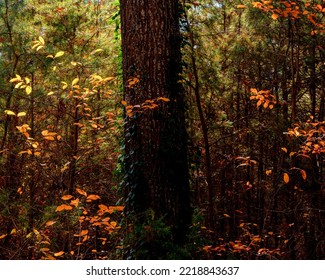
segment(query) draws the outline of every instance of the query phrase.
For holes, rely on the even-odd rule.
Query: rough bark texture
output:
[[[145,222],[145,212],[153,211],[155,219],[163,218],[164,222],[172,229],[172,242],[182,244],[190,219],[189,187],[187,158],[187,137],[185,128],[183,91],[178,79],[181,68],[180,35],[179,29],[178,0],[122,0],[120,4],[121,12],[123,64],[124,98],[128,106],[133,106],[133,116],[126,116],[125,129],[125,183],[128,214],[134,214],[140,224]],[[142,107],[146,100],[151,100],[159,106],[151,109]],[[168,98],[170,101],[157,100],[158,97]],[[157,257],[153,253],[152,258]],[[163,256],[165,252],[160,252]]]

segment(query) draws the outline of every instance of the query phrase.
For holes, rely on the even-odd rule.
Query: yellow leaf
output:
[[[27,77],[25,77],[25,83],[28,84],[32,81]]]
[[[59,206],[58,206],[55,211],[58,212],[64,211],[64,210],[68,211],[72,210],[72,206],[64,204],[63,204]]]
[[[288,174],[286,173],[283,174],[283,179],[286,184],[288,184],[290,180],[290,178]]]
[[[65,195],[60,198],[63,200],[69,200],[74,197],[71,195]]]
[[[44,45],[45,43],[44,39],[40,36],[39,35],[39,39],[38,37],[40,43]]]
[[[15,86],[14,88],[16,89],[21,87],[23,84],[23,82],[18,82]]]
[[[16,115],[13,111],[9,110],[5,110],[4,112],[8,115]]]
[[[16,77],[11,79],[10,82],[13,82],[22,81],[22,79],[20,75],[16,74]]]
[[[32,87],[31,86],[27,86],[25,90],[28,95],[31,94],[32,91]]]
[[[21,117],[26,116],[26,112],[20,112],[16,115],[19,117]]]
[[[16,234],[17,232],[17,230],[15,228],[11,230],[10,234]]]
[[[65,82],[61,82],[62,86],[62,89],[66,89],[68,86],[69,85]]]
[[[98,52],[102,52],[104,50],[102,49],[98,49],[94,50],[94,51],[89,54],[92,55]]]
[[[79,78],[75,78],[72,82],[72,86],[76,85],[79,81]]]
[[[76,191],[80,194],[84,196],[87,196],[87,193],[83,190],[79,188],[76,188]]]
[[[53,254],[55,255],[53,256],[58,257],[64,255],[64,251],[61,251]]]
[[[37,45],[36,51],[38,51],[43,48],[45,47],[41,45],[39,45],[38,47]],[[35,46],[34,45],[34,47],[35,47]]]
[[[301,175],[304,180],[308,179],[307,178],[307,174],[305,170],[300,170]]]
[[[54,94],[54,92],[52,91],[47,94],[49,96]]]
[[[64,55],[64,51],[60,51],[56,53],[54,57],[55,58],[59,57]]]

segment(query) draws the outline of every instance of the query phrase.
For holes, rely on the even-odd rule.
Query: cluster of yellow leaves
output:
[[[32,49],[36,49],[36,51],[38,51],[43,48],[44,48],[45,44],[45,43],[44,39],[40,36],[39,35],[38,39],[33,41],[34,46],[33,44]]]
[[[31,94],[32,90],[32,86],[30,78],[27,77],[23,78],[20,75],[16,74],[16,77],[15,77],[11,79],[10,80],[11,83],[16,83],[15,86],[16,89],[25,89],[25,91],[27,95]]]
[[[269,109],[273,109],[276,102],[274,95],[270,94],[270,90],[261,90],[259,91],[255,88],[251,88],[250,91],[252,95],[251,97],[250,95],[250,100],[257,100],[257,102],[256,106],[259,107],[260,107],[262,104],[264,109],[269,108]]]
[[[159,101],[168,102],[170,101],[170,99],[165,97],[159,97],[152,100],[145,100],[140,106],[139,104],[135,105],[129,105],[125,100],[121,101],[122,104],[125,108],[126,115],[130,118],[132,118],[133,117],[135,112],[139,112],[138,113],[142,112],[146,110],[151,110],[155,109],[159,107],[158,103]]]

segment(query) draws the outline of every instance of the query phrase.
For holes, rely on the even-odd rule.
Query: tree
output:
[[[184,112],[184,95],[180,81],[181,61],[181,40],[179,26],[179,8],[177,0],[154,1],[123,0],[120,7],[121,12],[124,96],[123,103],[126,109],[125,130],[125,184],[127,208],[127,214],[135,218],[134,228],[141,228],[149,220],[162,221],[164,225],[171,229],[170,241],[180,245],[184,240],[191,216],[189,197],[189,181],[187,159],[187,139]],[[157,245],[161,240],[157,239],[159,233],[152,233],[152,227],[145,226],[142,235],[147,233],[146,240],[136,235],[135,239],[139,238],[131,249],[136,249],[135,258],[167,258],[167,248],[163,249],[163,244]],[[154,241],[159,248],[148,251]]]

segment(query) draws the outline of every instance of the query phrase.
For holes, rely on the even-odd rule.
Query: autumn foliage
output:
[[[182,71],[176,84],[183,86],[188,142],[179,144],[188,151],[192,220],[185,242],[179,247],[170,242],[171,229],[163,218],[156,219],[154,211],[147,211],[141,218],[142,225],[134,226],[135,217],[126,215],[127,193],[126,180],[140,163],[135,161],[128,170],[124,165],[129,156],[125,141],[138,131],[130,129],[130,135],[125,135],[125,125],[151,116],[157,119],[144,128],[153,140],[169,142],[161,133],[152,133],[168,107],[178,103],[176,99],[161,95],[145,98],[142,94],[145,78],[132,71],[123,85],[122,73],[119,1],[71,1],[4,0],[0,8],[0,259],[59,259],[64,260],[99,259],[121,259],[142,242],[152,242],[153,250],[170,250],[169,258],[209,259],[323,259],[325,255],[324,226],[325,139],[324,46],[324,23],[325,1],[284,1],[217,1],[213,0],[181,1],[179,13],[182,50]],[[138,96],[122,97],[123,86]],[[140,138],[148,144],[153,143],[141,134]],[[170,170],[176,177],[179,170]]]

